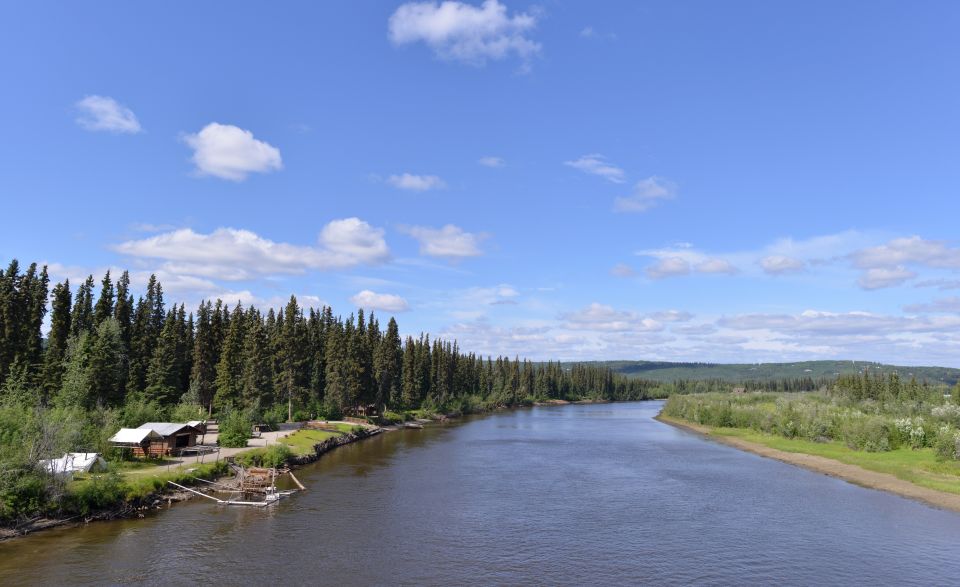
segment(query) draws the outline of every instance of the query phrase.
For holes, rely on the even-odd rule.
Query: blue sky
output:
[[[305,304],[328,304],[345,316],[359,305],[397,316],[404,333],[429,332],[459,339],[464,349],[537,358],[753,361],[843,358],[960,366],[960,248],[956,228],[960,179],[960,76],[960,6],[952,2],[488,2],[101,3],[5,3],[0,9],[0,129],[0,186],[5,214],[0,257],[48,263],[55,280],[128,267],[139,284],[156,271],[172,302],[216,297],[269,307],[294,292]]]

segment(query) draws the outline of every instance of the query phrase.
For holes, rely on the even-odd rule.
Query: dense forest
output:
[[[495,406],[509,406],[540,399],[643,399],[652,388],[648,382],[626,378],[602,367],[552,362],[535,363],[518,358],[480,356],[462,351],[455,341],[431,340],[428,334],[401,340],[397,323],[392,317],[383,330],[373,313],[366,317],[362,309],[346,318],[334,315],[330,307],[303,309],[294,297],[280,310],[227,305],[221,300],[202,302],[194,313],[181,305],[166,306],[161,283],[152,276],[143,294],[135,298],[127,271],[115,280],[108,271],[97,286],[92,275],[73,290],[68,280],[49,288],[48,271],[33,264],[23,271],[15,259],[0,275],[0,398],[34,406],[77,407],[87,410],[118,408],[133,403],[169,408],[179,404],[200,405],[208,413],[239,409],[267,410],[279,405],[294,419],[320,415],[330,417],[426,407],[432,410],[463,410],[478,402]],[[41,332],[50,299],[49,332],[45,339]]]
[[[817,360],[785,363],[752,363],[730,364],[647,361],[597,361],[588,364],[610,368],[616,373],[662,382],[685,380],[691,382],[716,380],[737,383],[749,381],[760,383],[775,381],[810,379],[817,381],[831,381],[842,375],[855,375],[868,371],[899,372],[903,377],[951,385],[960,380],[960,369],[934,366],[899,366],[866,361]]]
[[[462,351],[456,342],[432,339],[425,333],[402,341],[397,322],[391,318],[383,330],[376,316],[359,311],[345,318],[333,314],[332,308],[302,308],[293,295],[283,309],[229,306],[221,300],[202,302],[194,313],[181,304],[166,305],[162,284],[153,276],[139,296],[132,291],[129,273],[104,275],[98,284],[91,275],[75,287],[68,280],[50,287],[47,268],[32,264],[24,270],[15,259],[0,274],[0,522],[25,519],[43,512],[80,512],[114,502],[133,490],[113,478],[69,487],[43,469],[39,461],[69,452],[98,452],[117,457],[108,440],[120,427],[135,427],[150,421],[186,421],[214,416],[221,419],[221,440],[231,436],[244,447],[252,423],[362,415],[376,420],[404,418],[407,413],[462,413],[556,399],[637,400],[657,391],[653,384],[616,374],[607,368],[555,362],[535,363],[516,357],[485,357]],[[228,435],[227,424],[240,432]]]

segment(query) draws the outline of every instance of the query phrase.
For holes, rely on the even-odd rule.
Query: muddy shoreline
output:
[[[710,428],[661,415],[657,415],[656,420],[669,425],[695,433],[709,439],[761,456],[774,459],[823,474],[838,478],[863,487],[887,492],[926,503],[935,507],[960,512],[960,495],[943,492],[913,484],[889,474],[872,471],[850,464],[815,455],[787,452],[737,438],[714,435]]]

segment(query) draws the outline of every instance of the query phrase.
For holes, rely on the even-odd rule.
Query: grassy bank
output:
[[[723,441],[733,439],[787,453],[817,456],[878,473],[889,475],[906,482],[938,491],[960,495],[960,462],[939,460],[932,448],[914,449],[904,447],[884,452],[868,452],[854,449],[837,441],[820,442],[779,436],[743,428],[718,427],[694,425],[696,431]],[[671,424],[690,425],[695,423],[684,420],[661,415],[660,420]],[[744,444],[727,442],[744,449]]]

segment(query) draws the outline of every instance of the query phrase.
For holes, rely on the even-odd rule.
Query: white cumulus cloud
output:
[[[268,173],[282,168],[282,161],[279,149],[265,142],[254,138],[253,132],[234,126],[212,122],[197,133],[185,135],[183,140],[194,152],[192,159],[199,173],[233,181],[244,181],[250,173]]]
[[[439,58],[481,66],[488,60],[502,60],[514,54],[526,63],[541,51],[541,45],[527,36],[536,27],[536,16],[528,13],[508,14],[507,7],[496,0],[486,0],[479,6],[453,0],[440,1],[410,2],[401,5],[390,17],[388,23],[388,37],[395,45],[402,45],[421,42],[429,46]]]
[[[435,175],[419,175],[407,173],[397,175],[392,175],[387,178],[387,182],[391,185],[399,189],[414,191],[425,191],[445,188],[446,184],[441,178]]]
[[[427,256],[454,259],[478,256],[482,255],[482,251],[479,246],[485,235],[466,232],[461,228],[450,223],[440,228],[435,228],[420,226],[405,227],[402,230],[419,241],[420,245],[420,253]]]
[[[389,250],[383,236],[384,232],[357,218],[348,218],[330,222],[322,229],[318,238],[318,246],[307,246],[276,242],[262,237],[251,231],[231,228],[220,228],[208,234],[198,233],[188,228],[167,232],[139,240],[126,241],[113,247],[120,253],[134,257],[164,260],[164,269],[173,273],[204,276],[230,280],[241,280],[263,275],[302,273],[307,270],[333,270],[364,264],[379,264],[389,259]]]
[[[409,304],[405,299],[397,295],[382,293],[377,293],[370,290],[362,290],[349,299],[353,304],[359,307],[374,310],[380,310],[390,312],[403,312],[409,310]]]
[[[661,201],[675,198],[677,190],[676,185],[668,180],[654,176],[639,181],[634,187],[633,193],[627,196],[615,198],[614,209],[620,212],[644,212],[655,206]]]
[[[593,153],[581,157],[575,160],[565,161],[563,164],[588,174],[597,175],[615,183],[623,183],[625,180],[625,174],[624,170],[606,161],[604,156],[597,153]]]
[[[142,131],[141,125],[132,110],[122,105],[112,98],[98,95],[90,95],[77,102],[76,107],[81,114],[75,120],[82,128],[92,131],[106,131],[116,133],[136,134]]]

